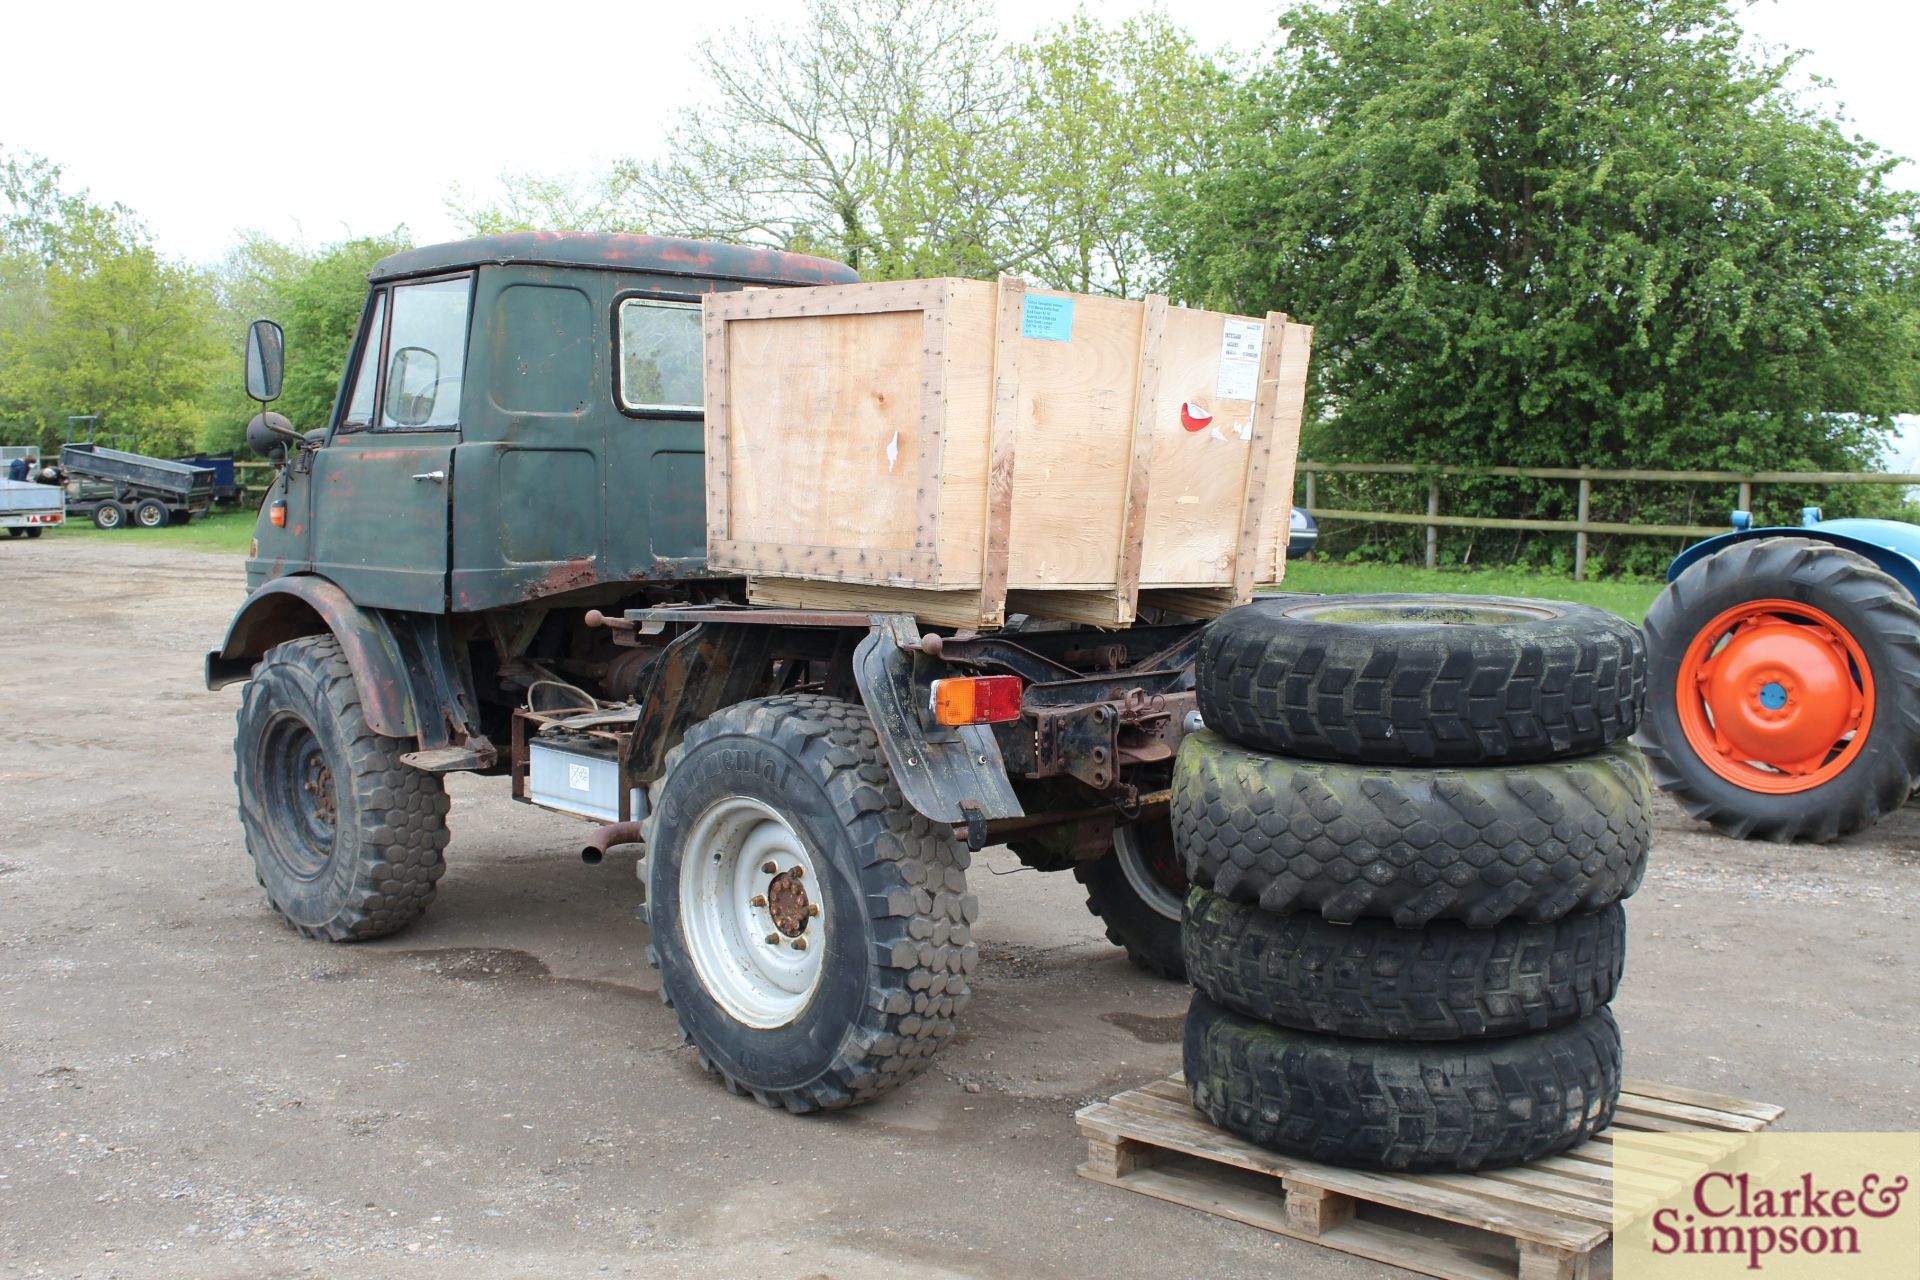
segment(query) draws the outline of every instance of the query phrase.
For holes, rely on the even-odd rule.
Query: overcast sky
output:
[[[485,193],[503,170],[590,171],[623,154],[649,154],[681,102],[699,88],[691,58],[698,41],[736,23],[784,18],[799,10],[796,0],[730,0],[711,4],[599,3],[513,5],[383,2],[104,5],[44,0],[9,11],[9,54],[0,73],[0,146],[40,153],[64,164],[73,183],[138,210],[168,253],[214,260],[243,228],[320,243],[406,224],[423,243],[458,234],[443,201],[454,185]],[[1894,0],[1760,0],[1746,24],[1758,39],[1810,51],[1806,66],[1829,79],[1862,133],[1903,156],[1920,156],[1920,114],[1911,107],[1916,6]],[[1173,0],[1165,8],[1208,46],[1258,47],[1273,33],[1277,3]],[[1003,33],[1020,39],[1071,14],[1074,0],[997,0]],[[1146,7],[1142,0],[1086,0],[1091,13],[1111,19]],[[1901,178],[1920,186],[1920,167],[1907,165]]]

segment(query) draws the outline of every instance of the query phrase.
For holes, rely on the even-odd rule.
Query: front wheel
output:
[[[645,828],[649,959],[660,971],[661,999],[676,1012],[681,1034],[730,1089],[799,1113],[867,1101],[920,1072],[953,1031],[955,1017],[967,1002],[977,951],[970,934],[978,903],[966,891],[967,853],[949,831],[912,811],[895,785],[870,720],[862,708],[818,695],[788,695],[734,704],[695,726],[669,754]]]
[[[1641,740],[1656,782],[1694,816],[1737,838],[1826,841],[1865,829],[1906,801],[1920,772],[1920,612],[1897,582],[1858,554],[1809,538],[1779,537],[1739,542],[1692,565],[1667,587],[1646,615],[1651,681]]]
[[[1075,876],[1086,888],[1088,910],[1102,920],[1108,940],[1123,948],[1133,965],[1177,982],[1186,979],[1181,934],[1182,909],[1189,885],[1174,848],[1170,821],[1164,817],[1116,829],[1113,850],[1096,861],[1075,866]]]
[[[364,716],[350,666],[333,635],[297,638],[269,650],[246,686],[237,721],[235,778],[247,850],[270,903],[294,929],[311,938],[335,942],[381,937],[412,923],[431,901],[444,868],[448,803],[441,777],[412,769],[400,760],[406,743],[374,734]]]

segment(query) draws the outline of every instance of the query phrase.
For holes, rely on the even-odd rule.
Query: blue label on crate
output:
[[[1073,298],[1027,294],[1024,300],[1021,335],[1026,338],[1065,342],[1071,339],[1072,333],[1074,302]]]

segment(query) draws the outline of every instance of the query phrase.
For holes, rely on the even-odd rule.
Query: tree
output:
[[[1788,87],[1791,61],[1769,63],[1742,51],[1740,28],[1723,0],[1357,0],[1334,10],[1305,5],[1285,13],[1286,48],[1241,94],[1227,157],[1189,190],[1163,191],[1154,245],[1178,265],[1174,283],[1192,301],[1244,310],[1283,309],[1316,325],[1317,452],[1393,461],[1662,467],[1837,468],[1866,464],[1889,414],[1912,407],[1916,352],[1914,197],[1885,185],[1893,159],[1800,103]]]
[[[243,236],[218,269],[223,335],[231,341],[230,363],[216,390],[220,411],[204,439],[204,448],[236,448],[243,440],[244,424],[258,407],[245,398],[239,374],[244,327],[255,318],[275,319],[286,333],[286,372],[281,399],[273,406],[303,431],[326,425],[368,293],[367,274],[378,259],[412,246],[411,236],[403,226],[383,235],[356,238],[313,250],[254,235]]]
[[[7,204],[0,218],[0,418],[10,422],[10,433],[48,448],[60,442],[68,414],[100,414],[103,428],[132,436],[138,448],[156,452],[179,452],[190,445],[206,416],[205,391],[216,346],[209,325],[213,299],[207,273],[159,255],[143,225],[125,207],[97,205],[85,191],[67,192],[58,166],[38,156],[9,156],[0,167],[0,194]]]

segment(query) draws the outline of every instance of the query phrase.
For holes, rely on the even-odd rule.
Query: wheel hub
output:
[[[1822,784],[1847,766],[1858,754],[1871,721],[1873,697],[1872,675],[1856,643],[1842,625],[1820,610],[1787,600],[1756,600],[1726,611],[1699,632],[1681,663],[1679,697],[1681,724],[1691,746],[1709,768],[1748,790],[1786,794]]]
[[[305,768],[306,778],[301,787],[312,799],[314,816],[320,822],[328,826],[337,825],[337,802],[330,768],[319,751],[315,750],[308,757]]]
[[[768,912],[777,931],[789,938],[796,938],[805,932],[810,918],[811,907],[800,870],[797,866],[773,876],[765,896]]]

